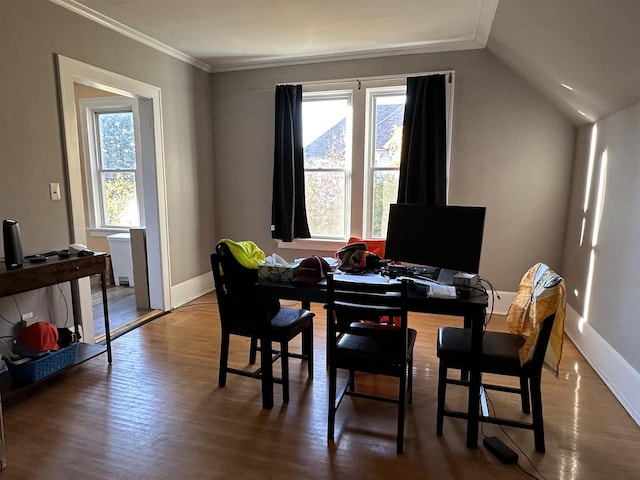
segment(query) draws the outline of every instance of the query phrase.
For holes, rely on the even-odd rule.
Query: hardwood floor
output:
[[[325,323],[323,310],[318,306],[315,324],[315,379],[307,381],[306,366],[291,360],[291,401],[283,406],[280,385],[276,385],[275,408],[262,410],[259,381],[230,375],[225,388],[217,387],[219,343],[219,322],[213,294],[208,295],[123,335],[113,342],[114,363],[109,367],[103,355],[49,380],[18,404],[8,406],[4,412],[7,466],[0,479],[155,479],[471,479],[528,478],[517,465],[504,465],[484,448],[466,449],[464,420],[446,418],[442,438],[435,435],[437,371],[434,336],[438,325],[457,323],[456,318],[411,314],[410,325],[419,331],[415,349],[414,400],[407,412],[404,455],[395,455],[395,407],[355,398],[346,398],[337,413],[335,444],[326,445]],[[547,454],[535,453],[532,431],[504,429],[521,448],[519,466],[541,479],[627,479],[640,477],[640,460],[635,456],[640,442],[640,429],[567,338],[558,379],[544,371],[543,388]],[[518,411],[518,399],[506,394],[491,393],[492,406],[501,414]],[[249,343],[233,338],[230,359],[237,367],[246,365]],[[448,388],[448,404],[465,403],[464,389]],[[497,425],[483,425],[483,433],[509,441]],[[368,377],[362,380],[379,390],[390,386],[390,380]],[[497,328],[504,320],[495,316],[489,328]]]
[[[151,317],[159,314],[161,310],[153,310],[146,308],[140,308],[136,306],[135,291],[134,287],[109,285],[108,284],[107,291],[111,335],[115,336],[132,328]],[[92,305],[93,317],[96,340],[99,341],[103,340],[105,334],[102,295],[99,276],[91,276]]]

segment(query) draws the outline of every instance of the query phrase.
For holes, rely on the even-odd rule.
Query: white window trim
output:
[[[111,96],[107,97],[83,98],[78,100],[81,119],[80,123],[83,137],[83,145],[88,208],[89,214],[89,226],[87,230],[91,236],[100,237],[116,233],[128,232],[130,228],[118,226],[111,227],[102,225],[97,219],[102,219],[101,202],[96,201],[96,196],[101,191],[99,185],[100,180],[97,174],[97,155],[92,146],[97,145],[95,135],[95,124],[93,116],[97,112],[119,111],[123,109],[130,109],[133,114],[136,155],[136,192],[140,224],[134,227],[145,226],[143,179],[140,144],[140,131],[138,105],[137,99],[119,96]]]
[[[281,249],[289,249],[304,250],[320,252],[327,251],[325,252],[336,251],[345,245],[346,240],[330,240],[324,239],[312,238],[310,239],[295,239],[291,242],[287,242],[280,240],[276,240],[277,247]]]
[[[447,135],[446,170],[447,174],[446,197],[448,203],[449,196],[449,188],[453,123],[455,80],[455,70],[418,73],[402,75],[371,77],[356,79],[330,80],[319,82],[285,82],[302,84],[305,92],[336,90],[357,87],[359,83],[367,83],[366,87],[399,86],[399,80],[406,81],[406,77],[446,74],[446,113]],[[315,251],[335,251],[344,246],[349,237],[362,237],[365,226],[363,221],[364,217],[369,212],[364,212],[364,206],[358,209],[354,209],[353,197],[351,199],[349,213],[351,219],[350,224],[350,231],[345,239],[326,239],[322,238],[296,239],[290,242],[276,240],[277,248],[282,249],[289,249]],[[360,201],[364,202],[364,192],[360,192]],[[364,149],[364,141],[361,141],[358,148]],[[355,103],[358,96],[354,96],[354,112],[356,111]],[[356,175],[354,171],[355,165],[352,165],[351,174]],[[364,181],[364,171],[360,171],[360,174]],[[353,139],[354,146],[358,143],[358,139]],[[358,194],[351,190],[350,195]],[[357,122],[354,117],[351,122]],[[354,151],[353,158],[358,152]],[[333,84],[337,88],[330,88]],[[364,113],[364,106],[360,109]],[[361,152],[363,159],[365,152]],[[364,162],[357,162],[362,164],[364,169]],[[363,181],[362,188],[366,188],[365,186]]]
[[[326,90],[326,86],[322,87],[309,86],[305,88],[305,93],[312,93],[314,99],[323,99],[324,96],[328,99],[345,99],[350,107],[350,112],[347,116],[346,121],[346,128],[353,131],[353,121],[354,101],[353,88],[342,89],[344,88]],[[345,200],[350,206],[353,202],[351,187],[353,182],[352,178],[353,174],[353,146],[350,144],[345,144],[346,153],[345,164],[344,168],[331,168],[305,169],[305,171],[316,172],[344,172],[344,188]],[[346,233],[351,229],[351,208],[345,210],[345,215],[343,228]],[[316,236],[312,240],[318,240],[323,242],[342,241],[342,237]],[[317,91],[321,93],[318,95],[313,95]]]
[[[91,237],[106,237],[110,235],[121,233],[129,233],[130,229],[128,228],[88,228],[87,231]]]
[[[391,167],[375,167],[373,160],[375,156],[375,144],[376,140],[375,135],[369,135],[366,144],[363,142],[364,147],[362,168],[363,190],[362,218],[360,222],[361,230],[358,236],[362,238],[372,238],[371,232],[373,228],[373,213],[372,209],[373,205],[373,185],[375,172],[384,170],[393,171],[399,170],[399,168]],[[373,99],[384,96],[385,91],[395,96],[400,88],[403,88],[403,95],[406,95],[406,80],[403,85],[396,82],[374,80],[376,81],[363,81],[364,96],[365,104],[365,113],[364,134],[371,133],[372,128],[371,123],[376,117],[375,110],[371,108]]]

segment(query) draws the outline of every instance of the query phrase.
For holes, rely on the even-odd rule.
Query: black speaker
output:
[[[14,269],[22,267],[23,263],[23,254],[20,231],[18,222],[11,220],[3,220],[3,235],[5,259],[5,264],[7,269]]]

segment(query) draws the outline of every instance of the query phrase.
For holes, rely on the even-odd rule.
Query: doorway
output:
[[[96,236],[87,211],[86,178],[79,130],[76,92],[80,86],[102,94],[133,99],[137,104],[141,121],[139,131],[140,145],[141,175],[144,180],[144,217],[145,221],[148,276],[149,312],[136,312],[136,318],[119,320],[110,317],[112,334],[117,334],[131,322],[146,321],[148,314],[152,316],[168,311],[170,303],[166,210],[163,143],[162,138],[160,88],[62,56],[57,55],[61,108],[63,120],[67,162],[67,189],[71,220],[71,241],[88,245],[96,241],[106,242],[106,234]],[[96,330],[90,280],[86,279],[79,284],[81,320],[84,341],[89,342],[93,339],[100,341],[104,335],[103,331]],[[103,326],[101,310],[96,309],[96,320]],[[117,312],[110,304],[110,312]],[[99,247],[102,252],[109,249]]]

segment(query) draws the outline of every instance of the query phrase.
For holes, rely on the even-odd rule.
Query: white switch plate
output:
[[[61,200],[60,188],[59,183],[49,183],[50,193],[51,200]]]

